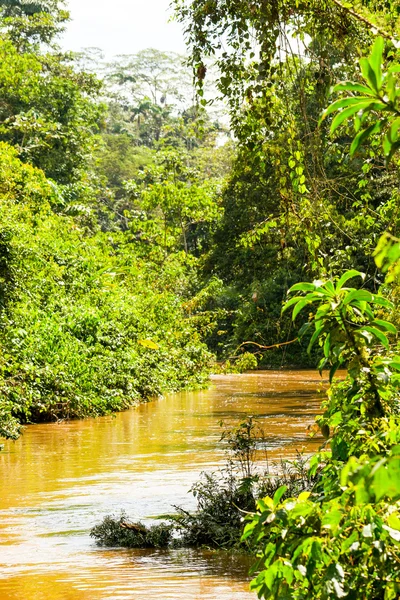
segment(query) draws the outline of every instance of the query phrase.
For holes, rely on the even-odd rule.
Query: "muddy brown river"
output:
[[[0,600],[148,600],[254,600],[255,595],[248,591],[248,559],[221,553],[180,550],[169,551],[106,549],[96,547],[89,535],[89,530],[107,514],[118,514],[123,508],[132,519],[147,522],[154,516],[171,512],[171,506],[178,504],[191,509],[196,505],[188,490],[203,470],[213,470],[224,462],[224,451],[219,443],[221,419],[228,424],[236,424],[248,414],[260,416],[268,443],[268,457],[270,461],[294,457],[297,450],[309,453],[318,447],[320,440],[308,438],[307,427],[313,423],[319,404],[318,392],[324,384],[316,371],[280,371],[213,377],[209,390],[174,394],[112,417],[27,427],[18,442],[7,442],[0,456]]]

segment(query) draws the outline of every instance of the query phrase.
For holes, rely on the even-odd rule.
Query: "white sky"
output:
[[[165,51],[185,53],[185,47],[181,25],[175,22],[167,23],[172,13],[169,8],[170,0],[67,0],[66,3],[71,13],[71,21],[66,32],[63,37],[62,44],[66,50],[78,51],[87,47],[97,47],[102,49],[108,58],[120,54],[130,54],[146,48],[154,48]]]

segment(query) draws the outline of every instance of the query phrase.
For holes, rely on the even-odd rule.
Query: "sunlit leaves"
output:
[[[383,37],[378,37],[373,44],[369,57],[360,58],[360,65],[361,73],[365,81],[363,85],[353,82],[343,82],[336,85],[333,89],[333,93],[346,92],[351,95],[340,98],[331,104],[324,112],[319,123],[336,111],[337,113],[332,122],[330,130],[332,135],[343,124],[354,118],[354,128],[356,134],[350,146],[350,155],[354,155],[367,140],[377,134],[381,134],[383,150],[386,157],[390,159],[400,146],[398,131],[400,127],[400,107],[399,103],[400,89],[393,74],[397,71],[396,65],[392,65],[386,72],[382,68],[384,45]],[[361,129],[361,123],[368,125]],[[356,92],[363,95],[354,95]]]

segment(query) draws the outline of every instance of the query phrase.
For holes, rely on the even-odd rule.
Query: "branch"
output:
[[[261,345],[255,342],[250,341],[244,342],[236,349],[238,350],[244,346],[247,345],[254,345],[261,349],[266,349],[264,350],[270,349],[277,348],[291,344],[296,342],[300,339],[297,336],[296,338],[290,341],[281,343],[277,343],[269,346]]]
[[[342,4],[341,0],[332,0],[332,2],[338,6],[338,7],[369,27],[369,28],[373,29],[383,37],[391,41],[395,46],[398,41],[385,31],[378,26],[374,24],[365,17],[361,15],[354,10]]]

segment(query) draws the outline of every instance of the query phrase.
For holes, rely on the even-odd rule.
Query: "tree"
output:
[[[0,27],[20,50],[28,50],[32,48],[39,52],[41,44],[54,45],[54,40],[64,29],[64,25],[69,19],[69,13],[64,9],[65,4],[63,0],[47,0],[33,1],[29,0],[25,1],[19,0],[0,0]]]
[[[98,101],[99,83],[94,76],[75,73],[72,67],[59,56],[49,54],[41,56],[32,51],[20,53],[10,40],[4,39],[0,41],[0,88],[1,92],[0,111],[1,122],[0,129],[0,139],[9,143],[17,148],[21,158],[44,170],[48,177],[63,185],[79,181],[88,165],[95,141],[95,135],[99,130],[103,113],[102,107]]]
[[[400,595],[399,578],[398,547],[400,539],[399,503],[400,499],[399,458],[400,427],[399,412],[399,379],[400,361],[396,342],[397,328],[382,317],[390,315],[394,307],[387,298],[364,289],[349,288],[347,283],[364,274],[352,269],[338,279],[295,284],[284,309],[293,309],[293,321],[304,308],[312,312],[302,331],[309,329],[313,331],[308,350],[318,341],[323,350],[319,370],[329,366],[331,384],[338,367],[346,364],[348,374],[344,381],[334,383],[323,406],[325,413],[316,419],[322,433],[329,441],[324,450],[311,459],[310,474],[318,476],[315,488],[295,498],[283,499],[286,490],[282,487],[273,497],[259,501],[258,514],[246,528],[244,537],[254,536],[254,542],[259,552],[257,569],[261,571],[252,584],[260,598],[317,599],[348,598],[354,600],[393,600]],[[351,95],[339,99],[326,110],[325,117],[342,108],[331,124],[332,132],[349,118],[354,120],[356,132],[351,147],[355,152],[369,135],[384,133],[384,151],[390,158],[397,150],[395,133],[392,127],[397,118],[397,99],[400,95],[398,83],[392,75],[400,70],[396,62],[385,72],[381,65],[384,42],[382,38],[376,40],[369,56],[360,60],[365,83],[344,82],[335,89]],[[396,274],[399,254],[386,239],[377,250],[377,264],[394,264]],[[358,122],[373,119],[375,129],[360,129]],[[391,91],[389,96],[381,95],[385,84]],[[363,105],[356,111],[349,110],[358,103]]]

